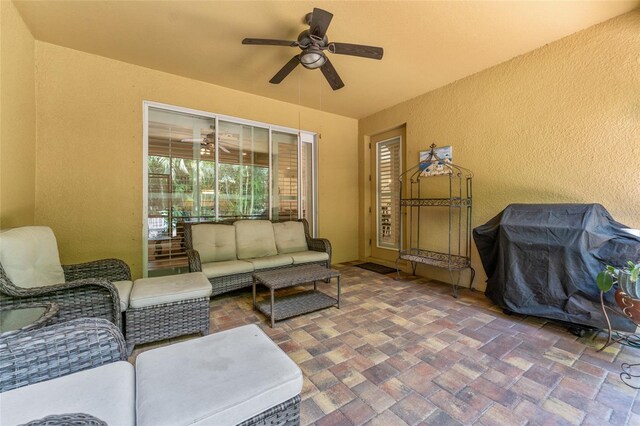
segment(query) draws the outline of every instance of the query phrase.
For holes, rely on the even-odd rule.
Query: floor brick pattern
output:
[[[342,309],[332,308],[278,322],[272,330],[263,315],[252,310],[250,291],[241,291],[211,300],[211,333],[255,322],[300,366],[304,376],[301,409],[301,425],[590,425],[640,425],[640,394],[619,380],[621,362],[640,362],[640,350],[614,345],[601,352],[597,352],[604,342],[604,335],[576,338],[562,326],[537,318],[504,314],[490,303],[482,293],[462,289],[457,300],[452,298],[450,286],[415,277],[404,277],[398,280],[345,264],[334,266],[342,272]],[[330,284],[319,284],[319,289],[335,294],[335,280]],[[149,344],[136,349],[135,354],[159,344]]]

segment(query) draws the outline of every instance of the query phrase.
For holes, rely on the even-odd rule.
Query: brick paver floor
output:
[[[327,309],[276,323],[276,328],[269,327],[266,318],[252,310],[250,290],[217,297],[211,300],[211,333],[256,322],[300,367],[304,375],[301,409],[302,425],[498,425],[640,425],[640,396],[638,391],[623,384],[619,377],[621,362],[640,362],[640,350],[614,345],[601,352],[597,352],[604,342],[604,335],[578,338],[559,325],[537,318],[502,314],[482,293],[461,289],[459,299],[452,298],[450,286],[415,277],[403,277],[400,281],[346,264],[334,266],[342,272],[342,307]],[[331,285],[319,284],[321,290],[335,292],[335,279]],[[135,351],[134,355],[159,344],[148,344]]]

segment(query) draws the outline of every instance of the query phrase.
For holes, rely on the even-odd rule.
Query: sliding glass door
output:
[[[316,219],[315,138],[313,134],[230,118],[216,116],[212,114],[164,106],[145,105],[146,159],[145,231],[146,263],[145,271],[151,275],[180,272],[186,269],[187,262],[183,240],[183,222],[192,222],[256,218],[280,220],[306,218],[313,233]]]

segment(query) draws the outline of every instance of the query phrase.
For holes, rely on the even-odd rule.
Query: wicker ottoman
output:
[[[136,280],[130,295],[129,306],[125,314],[125,334],[129,351],[137,344],[161,340],[182,335],[200,332],[204,335],[208,334],[209,326],[209,300],[212,290],[211,286],[205,275],[199,272],[185,274],[141,279]]]
[[[143,352],[136,358],[136,422],[137,426],[224,425],[299,425],[300,395],[303,382],[302,373],[296,364],[256,325],[247,325],[207,336]]]

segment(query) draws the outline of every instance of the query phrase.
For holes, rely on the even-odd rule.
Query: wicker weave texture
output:
[[[319,291],[309,290],[277,298],[273,306],[273,320],[278,321],[295,316],[304,314],[337,305],[338,301],[332,297]],[[271,318],[271,304],[269,299],[256,303],[256,308],[266,316]]]
[[[286,271],[280,271],[274,270],[254,272],[253,276],[257,281],[269,288],[278,289],[287,288],[296,285],[304,283],[328,279],[341,276],[340,272],[315,264],[306,264],[301,266],[287,267]]]
[[[31,421],[20,426],[107,426],[107,423],[93,416],[83,413],[69,413],[71,414],[52,415],[36,420]]]
[[[120,360],[126,360],[126,349],[124,339],[118,328],[107,320],[94,318],[83,318],[28,331],[0,336],[0,392],[52,379]]]
[[[127,344],[131,350],[134,345],[162,340],[182,335],[201,332],[204,336],[209,332],[209,297],[204,297],[171,303],[155,305],[142,308],[130,308],[125,312],[126,320],[126,330]]]
[[[298,426],[300,423],[300,394],[263,412],[239,424],[238,426]]]
[[[78,318],[88,317],[103,318],[109,320],[121,328],[121,316],[119,295],[115,287],[109,280],[117,281],[130,276],[129,267],[119,260],[109,259],[103,261],[98,261],[75,265],[63,266],[66,280],[73,279],[72,281],[55,285],[29,288],[19,287],[13,284],[0,264],[0,294],[6,298],[16,298],[25,303],[56,302],[59,307],[59,313],[51,322],[62,322]],[[90,278],[82,278],[92,274],[97,274]],[[116,274],[110,277],[108,273]]]

